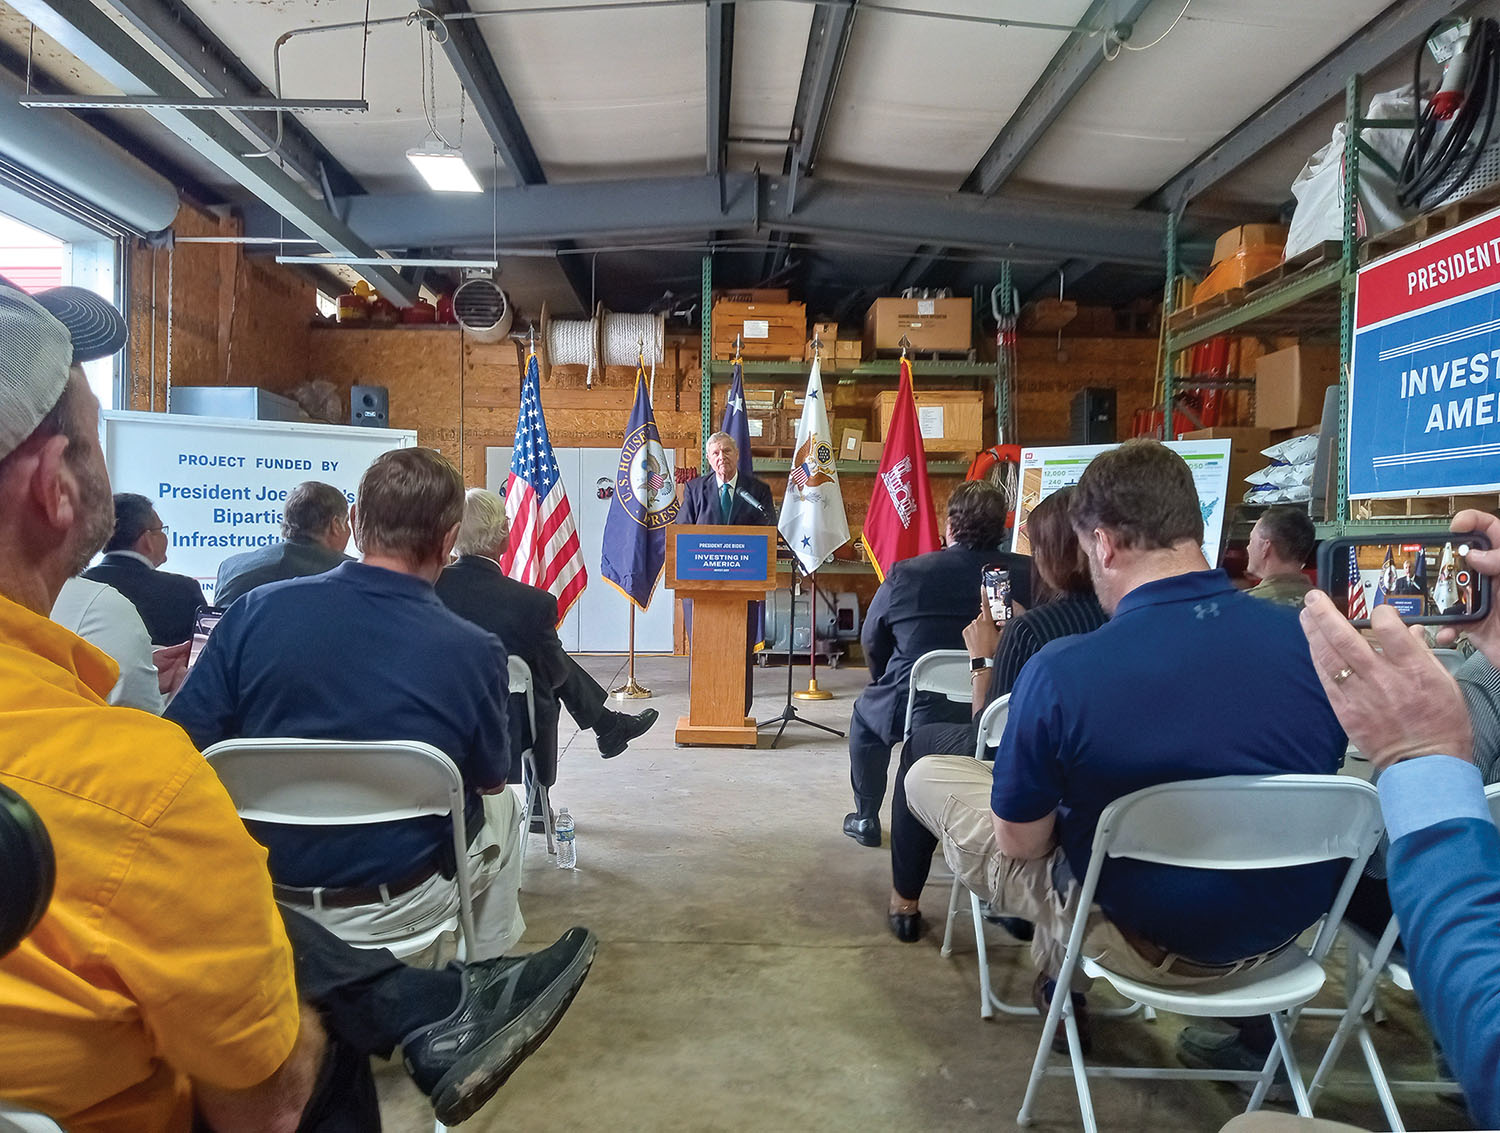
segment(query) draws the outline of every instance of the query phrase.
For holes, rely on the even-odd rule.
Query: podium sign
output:
[[[775,532],[774,528],[673,525],[667,528],[666,586],[693,602],[690,714],[679,718],[674,738],[678,744],[756,745],[755,721],[744,716],[747,602],[760,599],[775,586]]]

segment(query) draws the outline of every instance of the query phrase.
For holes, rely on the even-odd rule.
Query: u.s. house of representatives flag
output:
[[[823,396],[820,362],[816,358],[812,365],[797,434],[796,446],[779,520],[778,529],[806,573],[813,571],[839,547],[848,542],[850,537],[835,461],[835,454]]]
[[[604,528],[601,552],[601,574],[639,608],[646,609],[665,566],[666,528],[675,518],[680,506],[675,480],[659,437],[643,368],[638,367],[635,400],[620,453],[615,489]]]
[[[541,405],[537,356],[533,352],[528,360],[520,404],[511,465],[505,495],[510,532],[501,566],[510,577],[552,593],[557,598],[559,623],[587,586],[587,576],[575,524],[548,434]]]

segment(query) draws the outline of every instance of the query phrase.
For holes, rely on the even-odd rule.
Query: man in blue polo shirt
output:
[[[1013,690],[1009,720],[993,767],[965,757],[931,756],[918,761],[905,778],[910,809],[942,839],[947,860],[968,886],[998,909],[1036,922],[1037,1000],[1043,1012],[1062,961],[1098,819],[1109,803],[1142,788],[1166,782],[1237,774],[1334,773],[1347,742],[1315,673],[1294,612],[1243,595],[1202,557],[1203,521],[1191,472],[1184,460],[1156,441],[1132,441],[1094,459],[1077,485],[1070,518],[1088,557],[1099,600],[1112,619],[1093,634],[1051,642],[1027,664]],[[1128,976],[1187,983],[1223,975],[1237,963],[1281,949],[1329,908],[1339,870],[1336,863],[1277,871],[1186,870],[1121,859],[1104,866],[1084,948]]]
[[[452,613],[437,599],[433,584],[449,558],[461,517],[465,490],[456,469],[433,449],[411,448],[384,453],[364,472],[353,514],[354,537],[365,557],[322,574],[257,587],[226,611],[166,716],[181,725],[200,749],[232,737],[423,741],[437,747],[457,764],[468,792],[465,810],[476,933],[475,960],[501,955],[514,945],[524,928],[516,899],[520,872],[519,813],[513,794],[504,789],[510,764],[507,719],[507,655],[500,640]],[[438,817],[393,823],[297,828],[250,823],[251,832],[267,846],[277,900],[296,907],[352,943],[376,944],[451,914],[457,900],[448,821]]]

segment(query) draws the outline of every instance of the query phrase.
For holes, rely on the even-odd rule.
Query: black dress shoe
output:
[[[659,715],[657,709],[649,708],[637,715],[613,713],[614,719],[606,730],[596,731],[598,748],[602,758],[610,759],[624,752],[630,741],[644,734],[657,722]]]
[[[545,1041],[576,995],[594,959],[598,941],[592,932],[575,926],[548,948],[531,954],[472,963],[465,966],[460,1004],[448,1018],[421,1028],[402,1041],[404,1063],[414,1083],[430,1097],[438,1121],[452,1126],[471,1116],[496,1093],[517,1067]]]
[[[863,817],[856,811],[845,816],[843,823],[843,832],[864,846],[879,848],[882,839],[881,829],[878,817]]]
[[[888,912],[888,922],[894,935],[902,942],[910,943],[919,941],[924,925],[920,911],[915,911],[910,913]]]

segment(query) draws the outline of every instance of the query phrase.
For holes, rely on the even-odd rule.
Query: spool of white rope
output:
[[[657,363],[664,361],[664,317],[658,314],[636,314],[603,312],[603,360],[605,365],[634,366],[640,357],[650,363],[651,391],[654,401],[654,380]]]
[[[548,326],[546,347],[549,365],[582,365],[587,367],[587,383],[591,388],[596,370],[599,365],[596,350],[597,337],[595,319],[584,320],[552,320]]]

